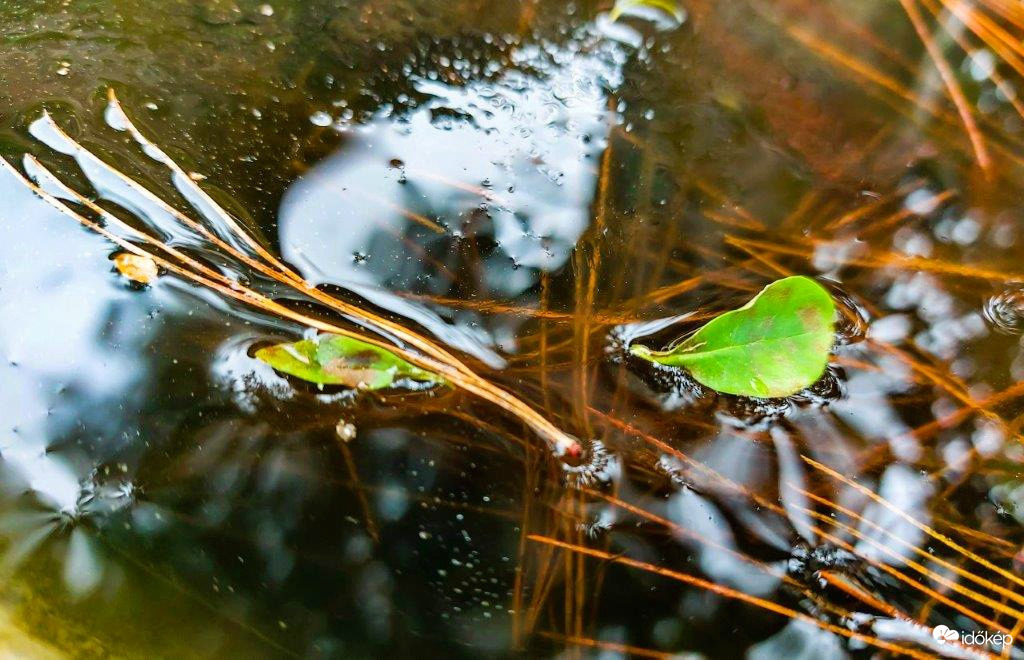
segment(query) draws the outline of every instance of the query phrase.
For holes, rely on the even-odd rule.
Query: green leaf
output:
[[[614,5],[609,15],[610,19],[615,22],[623,15],[631,10],[644,7],[659,10],[681,22],[685,19],[686,13],[680,6],[677,0],[617,0]]]
[[[767,286],[743,307],[716,317],[684,341],[665,351],[655,351],[641,345],[630,346],[630,352],[644,359],[669,366],[686,367],[699,383],[723,393],[764,398],[788,396],[813,384],[825,371],[834,337],[835,303],[826,289],[814,280],[802,275],[779,280]]]
[[[375,345],[342,335],[322,334],[315,338],[289,343],[284,343],[260,349],[255,354],[256,358],[268,364],[276,370],[315,384],[326,385],[339,385],[355,388],[377,390],[392,387],[396,381],[405,378],[428,384],[441,384],[446,381],[439,375],[420,368],[386,350]]]

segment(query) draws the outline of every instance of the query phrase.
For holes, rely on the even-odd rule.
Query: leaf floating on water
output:
[[[381,347],[343,335],[323,334],[313,339],[275,345],[258,350],[254,356],[279,371],[318,385],[339,385],[358,389],[378,390],[394,386],[397,380],[407,379],[426,384],[441,384],[446,381],[439,375],[417,367]]]
[[[648,9],[662,12],[675,19],[678,23],[682,23],[686,18],[686,11],[682,8],[677,0],[617,0],[614,5],[609,16],[612,21],[616,21],[624,15]]]
[[[159,270],[155,261],[150,257],[127,252],[120,252],[114,258],[114,264],[120,274],[130,280],[143,285],[149,285],[159,277]]]
[[[835,303],[827,290],[814,280],[802,275],[779,280],[767,286],[743,307],[716,317],[683,342],[665,351],[655,351],[641,345],[630,346],[630,353],[647,360],[673,367],[686,367],[699,383],[723,393],[763,398],[788,396],[810,386],[820,378],[826,368],[834,336]]]

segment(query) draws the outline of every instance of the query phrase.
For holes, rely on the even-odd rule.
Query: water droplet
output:
[[[330,126],[333,121],[331,115],[323,111],[317,111],[309,117],[310,122],[316,126],[321,127],[325,127]]]

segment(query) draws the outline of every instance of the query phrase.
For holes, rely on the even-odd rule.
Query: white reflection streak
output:
[[[776,451],[779,469],[779,489],[782,504],[793,527],[800,536],[811,544],[816,543],[816,535],[813,530],[813,523],[807,511],[811,509],[808,497],[802,491],[807,491],[806,476],[800,460],[788,434],[783,428],[776,426],[771,428],[771,435]]]
[[[910,547],[919,547],[924,540],[925,533],[906,518],[877,502],[872,502],[865,509],[859,530],[864,538],[856,544],[856,552],[866,559],[883,563],[902,565],[912,554]],[[879,496],[893,507],[925,525],[929,525],[931,519],[926,504],[933,491],[924,476],[903,465],[895,464],[887,468],[883,474],[878,491]],[[887,540],[890,536],[905,541],[893,547]],[[885,551],[882,547],[890,549]]]

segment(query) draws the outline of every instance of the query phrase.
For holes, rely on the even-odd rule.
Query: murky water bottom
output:
[[[0,566],[0,647],[25,657],[130,658],[588,657],[843,658],[890,652],[940,653],[929,627],[1012,632],[1022,605],[1019,572],[1024,489],[1020,484],[1021,274],[1018,242],[1020,119],[983,56],[944,42],[998,165],[987,177],[898,5],[692,3],[675,15],[635,9],[613,22],[606,2],[270,2],[0,2],[0,153],[14,168],[0,171]],[[583,458],[566,463],[524,422],[456,388],[359,394],[287,379],[252,357],[256,346],[301,338],[306,327],[166,271],[149,287],[127,282],[110,261],[119,248],[29,190],[23,172],[84,216],[123,221],[297,312],[350,327],[353,319],[246,265],[175,215],[184,212],[248,255],[212,204],[321,291],[419,331],[584,443]],[[832,363],[820,382],[791,398],[762,400],[717,395],[678,371],[655,368],[625,354],[630,341],[666,345],[746,300],[768,282],[794,272],[814,276],[829,287],[842,312]],[[141,148],[107,100],[112,88],[129,118],[164,152]],[[159,154],[182,166],[172,178]]]

